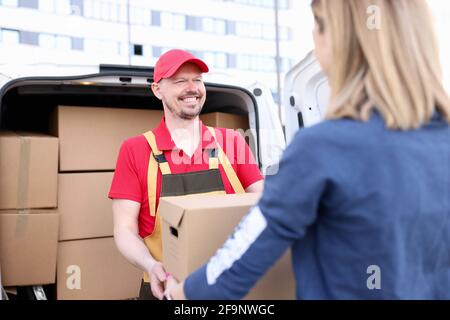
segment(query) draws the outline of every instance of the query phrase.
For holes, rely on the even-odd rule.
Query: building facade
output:
[[[309,0],[278,0],[278,22],[279,66],[277,70],[277,57],[275,18],[275,0],[171,0],[167,1],[147,0],[0,0],[0,64],[46,64],[90,66],[101,64],[127,64],[145,66],[152,66],[161,54],[170,48],[181,48],[191,51],[206,61],[213,72],[249,79],[257,79],[271,88],[274,93],[277,89],[277,71],[281,73],[280,78],[312,48],[310,36],[312,25],[312,17],[298,19],[309,14]]]

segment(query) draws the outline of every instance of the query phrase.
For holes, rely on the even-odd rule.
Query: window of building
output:
[[[276,68],[275,63],[275,58],[269,56],[247,55],[237,55],[237,66],[239,69],[256,71],[265,72],[275,72]]]
[[[112,21],[116,22],[120,21],[120,15],[119,4],[111,4],[110,7],[110,17]]]
[[[176,30],[180,31],[184,31],[185,29],[186,22],[185,21],[186,19],[184,15],[178,14],[174,14],[173,17],[173,29]]]
[[[161,12],[157,11],[152,11],[151,14],[151,25],[156,26],[161,26]]]
[[[3,29],[1,30],[2,36],[2,42],[7,43],[14,44],[18,44],[19,42],[19,34],[20,34],[18,30],[7,29]]]
[[[38,9],[38,0],[19,0],[18,2],[18,6],[24,8]]]
[[[230,20],[226,21],[226,34],[231,35],[237,34],[236,33],[236,22],[234,21],[228,21]]]
[[[204,18],[203,21],[203,31],[218,34],[226,34],[227,30],[227,26],[226,21],[222,19],[208,18]]]
[[[130,12],[130,23],[136,25],[141,25],[145,24],[144,11],[142,8],[136,7],[131,7]]]
[[[217,68],[221,68],[223,69],[227,68],[227,55],[226,53],[218,52],[215,56],[215,64]]]
[[[185,29],[186,23],[186,19],[184,15],[179,14],[175,14],[167,12],[162,12],[161,15],[161,26],[165,28],[173,30],[184,31]]]
[[[215,26],[214,25],[215,23],[213,18],[204,18],[203,21],[203,31],[205,32],[214,33]]]
[[[260,2],[262,2],[261,6],[268,8],[274,8],[275,4],[274,0],[263,0]],[[281,2],[280,0],[279,2]]]
[[[143,46],[143,55],[146,59],[147,58],[151,59],[153,57],[152,46],[148,44],[147,44]]]
[[[71,0],[70,2],[71,10],[71,14],[74,15],[83,16],[84,1],[82,0]]]
[[[247,24],[243,22],[236,22],[236,35],[243,37],[246,37],[250,35],[249,30],[248,32]]]
[[[168,29],[172,29],[173,27],[173,16],[171,13],[165,12],[161,12],[161,26]]]
[[[258,24],[254,23],[256,24],[251,24],[251,28],[253,37],[260,39],[263,39],[263,26],[262,24]]]
[[[110,21],[111,19],[111,3],[105,2],[101,2],[100,7],[100,19],[106,21]]]
[[[71,40],[71,49],[74,50],[80,51],[84,50],[84,39],[82,38],[76,37],[72,37]]]
[[[55,2],[55,10],[57,14],[66,15],[72,14],[71,13],[71,9],[70,0],[58,0],[56,1]]]
[[[17,7],[18,5],[18,0],[2,0],[2,5],[6,6]]]
[[[92,18],[94,17],[93,6],[94,1],[86,1],[84,4],[84,16],[87,18]]]
[[[186,30],[201,31],[202,29],[202,22],[200,17],[188,16],[187,15],[185,19],[186,21]]]
[[[39,34],[38,42],[40,47],[48,49],[54,49],[56,45],[56,40],[54,35],[48,34]]]
[[[186,50],[196,57],[200,59],[202,59],[207,60],[203,58],[206,56],[205,55],[205,53],[201,51],[193,50]],[[172,48],[164,48],[163,51],[165,52],[171,49]]]
[[[286,10],[290,9],[291,6],[290,1],[291,0],[278,0],[278,4],[280,9]]]
[[[162,47],[157,46],[153,46],[152,49],[152,56],[156,58],[159,58],[162,54]]]
[[[58,35],[57,37],[56,35],[56,48],[60,50],[68,51],[71,50],[72,44],[71,38],[67,36],[62,36]]]
[[[85,12],[85,16],[89,18],[100,19],[101,15],[101,3],[98,1],[87,1],[85,4],[84,8]]]
[[[119,48],[119,55],[122,56],[129,56],[131,49],[127,42],[121,42],[118,44]]]
[[[119,22],[126,23],[128,19],[127,14],[127,8],[126,4],[122,4],[124,3],[118,5],[119,15]]]
[[[54,13],[55,11],[55,1],[53,0],[39,0],[39,10],[43,12],[50,13]]]
[[[133,47],[133,54],[137,56],[143,56],[143,45],[139,44],[134,44]]]
[[[262,26],[262,37],[265,39],[270,40],[274,40],[276,36],[275,31],[275,27],[272,25],[268,25],[266,24]]]
[[[250,68],[250,63],[249,56],[247,55],[239,55],[237,58],[237,68],[240,69],[245,70],[249,70]]]
[[[149,26],[151,21],[151,11],[147,9],[142,9],[143,17],[142,25]]]
[[[85,51],[91,53],[96,53],[100,52],[101,49],[99,45],[99,41],[98,41],[94,39],[85,39],[84,43],[85,47]]]
[[[204,54],[204,58],[211,67],[225,69],[227,66],[227,57],[226,53],[218,52],[205,52]]]
[[[279,34],[280,40],[285,41],[290,40],[291,36],[291,33],[290,28],[282,26],[280,27],[279,28]]]
[[[230,68],[236,68],[237,65],[236,60],[236,55],[234,54],[229,54],[228,52],[227,57],[227,67]]]
[[[37,45],[39,44],[38,33],[34,32],[24,31],[20,31],[20,33],[19,40],[21,44]]]

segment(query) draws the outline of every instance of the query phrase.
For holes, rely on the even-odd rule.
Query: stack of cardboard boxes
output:
[[[56,283],[56,299],[125,299],[137,297],[142,273],[126,261],[117,250],[113,237],[113,219],[110,201],[107,197],[121,144],[125,139],[145,132],[156,127],[163,115],[163,111],[90,107],[58,106],[52,114],[50,135],[0,131],[0,255],[1,277],[3,286],[39,285]],[[206,125],[248,130],[247,117],[233,116],[220,113],[213,113],[200,116]],[[198,206],[202,206],[204,202],[199,200]]]
[[[50,136],[31,133],[21,133],[2,131],[0,135],[0,261],[3,286],[22,286],[40,284],[51,284],[55,282],[55,276],[57,253],[58,223],[58,215],[55,209],[57,205],[57,176],[58,154],[58,139]]]
[[[113,237],[113,219],[110,200],[107,196],[121,143],[126,139],[145,132],[155,127],[162,118],[162,111],[145,110],[58,106],[53,117],[53,134],[59,138],[60,145],[59,160],[58,212],[60,216],[57,271],[57,299],[125,299],[137,297],[142,273],[126,261],[117,250]]]
[[[218,112],[210,113],[200,115],[200,118],[205,125],[215,127],[227,128],[237,130],[243,133],[249,129],[249,124],[248,117],[246,116],[230,114]]]

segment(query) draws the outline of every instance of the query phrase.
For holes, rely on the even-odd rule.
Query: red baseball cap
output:
[[[193,63],[197,65],[203,73],[208,72],[209,70],[208,66],[201,60],[197,58],[189,52],[182,50],[178,49],[174,49],[167,52],[160,56],[154,68],[154,72],[153,76],[154,82],[158,82],[164,78],[169,78],[174,75],[181,66],[186,63]]]

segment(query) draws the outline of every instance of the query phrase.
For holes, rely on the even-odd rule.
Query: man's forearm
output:
[[[115,242],[121,254],[132,264],[143,271],[150,272],[153,266],[156,262],[145,245],[142,239],[138,236],[132,232],[128,230],[114,230],[114,236]]]

